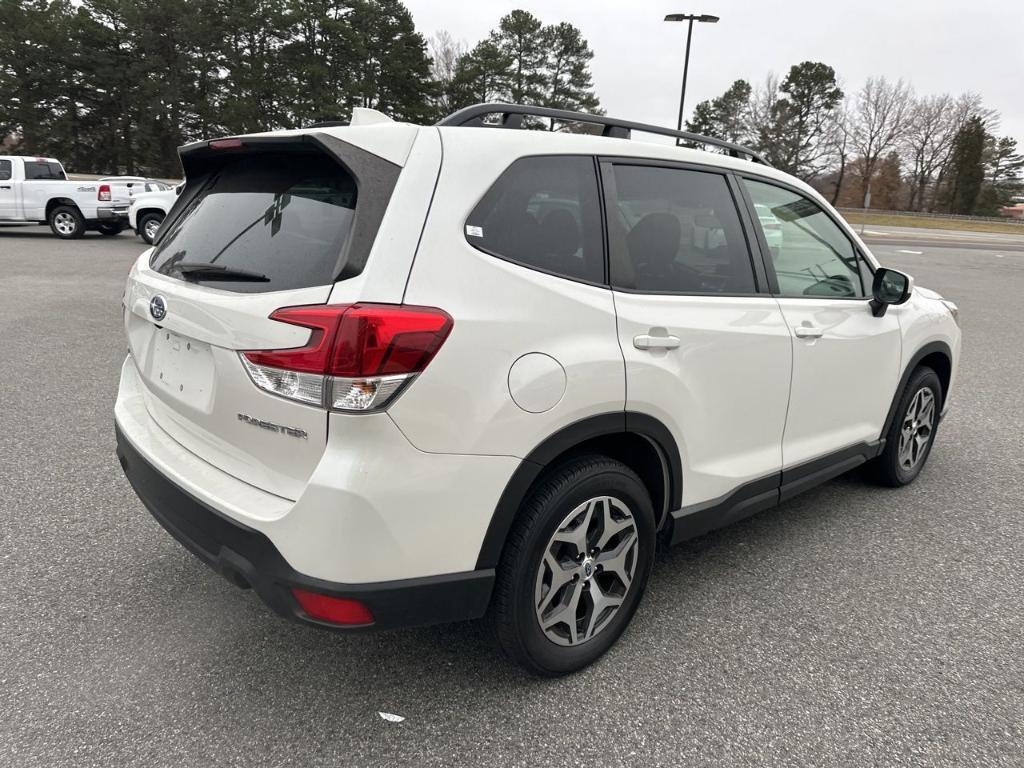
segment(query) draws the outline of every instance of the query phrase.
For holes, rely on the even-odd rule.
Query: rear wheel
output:
[[[637,475],[621,463],[598,455],[576,459],[555,470],[527,499],[508,540],[498,572],[492,614],[497,640],[507,655],[537,675],[556,676],[579,670],[597,659],[614,644],[628,624],[639,603],[651,569],[655,544],[655,517],[647,490]]]
[[[164,217],[161,213],[147,213],[142,216],[138,223],[138,232],[141,238],[148,244],[152,245]]]
[[[53,234],[62,239],[73,239],[80,238],[85,232],[85,221],[81,214],[76,207],[65,205],[54,207],[48,216],[48,222]]]
[[[109,236],[115,236],[119,234],[123,231],[124,227],[121,223],[103,223],[98,225],[97,229],[102,235]]]
[[[913,481],[921,471],[930,453],[938,425],[942,391],[941,383],[936,373],[929,367],[919,367],[912,374],[897,407],[896,416],[886,436],[885,450],[874,462],[874,476],[881,484],[893,487],[904,486]]]

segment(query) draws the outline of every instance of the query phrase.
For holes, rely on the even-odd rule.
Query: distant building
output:
[[[1000,215],[1020,220],[1024,220],[1024,201],[1011,206],[1007,206],[1000,209]]]

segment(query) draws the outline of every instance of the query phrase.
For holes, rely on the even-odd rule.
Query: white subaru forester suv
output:
[[[960,338],[956,306],[882,266],[833,209],[807,185],[764,164],[747,148],[646,125],[532,107],[489,104],[468,108],[430,127],[396,123],[377,113],[358,109],[352,123],[199,142],[180,150],[187,183],[155,240],[130,271],[123,304],[129,348],[116,405],[117,452],[125,473],[148,510],[182,544],[234,583],[253,589],[277,614],[324,627],[360,630],[474,619],[488,615],[502,649],[536,674],[561,675],[593,662],[619,638],[637,608],[654,561],[656,540],[678,543],[769,507],[867,461],[886,486],[909,484],[923,469],[954,385]],[[678,136],[724,153],[630,140],[633,131]],[[573,131],[522,130],[526,117],[587,124]]]

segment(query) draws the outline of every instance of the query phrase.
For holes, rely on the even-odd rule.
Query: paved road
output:
[[[921,247],[934,248],[955,248],[959,250],[991,250],[995,253],[1006,252],[1024,252],[1024,224],[1020,233],[989,233],[917,228],[867,225],[855,225],[855,229],[865,241],[875,244],[898,245],[907,248]]]
[[[480,626],[462,625],[356,637],[337,636],[284,622],[194,560],[150,519],[127,486],[114,459],[111,409],[124,348],[117,311],[123,277],[142,245],[128,234],[64,244],[35,229],[0,230],[0,677],[0,766],[121,766],[630,765],[820,766],[865,765],[1021,766],[1024,762],[1024,500],[1020,468],[1024,463],[1024,359],[1020,323],[1024,281],[1023,254],[903,245],[878,247],[881,257],[961,303],[966,338],[960,392],[920,482],[902,491],[880,491],[849,475],[769,512],[662,555],[638,617],[617,648],[591,670],[561,681],[537,681],[510,667],[490,647]],[[384,722],[379,710],[406,717],[402,724]]]

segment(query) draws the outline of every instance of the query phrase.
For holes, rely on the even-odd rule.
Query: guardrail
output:
[[[971,222],[1004,223],[1018,225],[1024,228],[1024,219],[1002,216],[993,217],[924,212],[855,208],[838,208],[839,212],[854,214],[916,218],[956,220]]]

